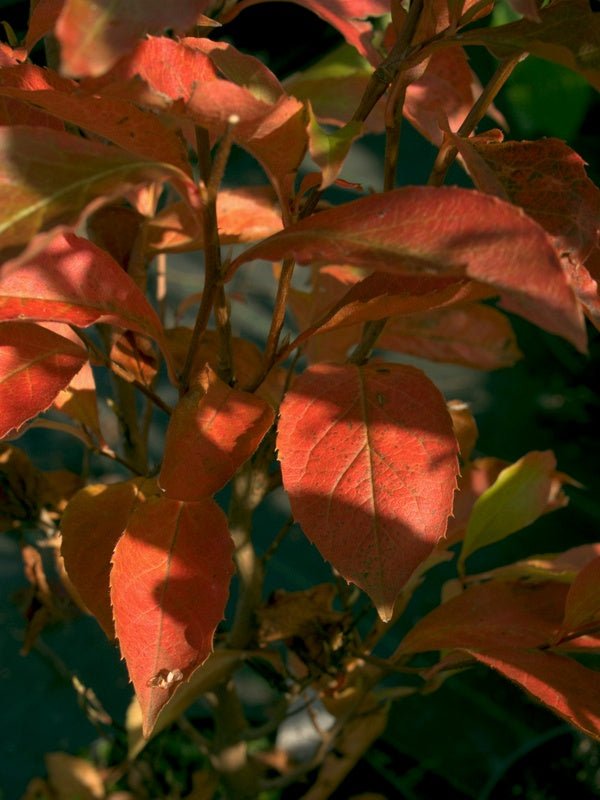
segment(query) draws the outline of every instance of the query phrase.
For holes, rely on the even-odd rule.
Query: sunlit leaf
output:
[[[159,32],[167,28],[182,32],[192,27],[208,5],[208,0],[173,0],[166,5],[158,0],[146,0],[141,4],[124,0],[66,0],[54,31],[61,45],[62,67],[65,73],[73,76],[98,75],[107,71],[122,55],[126,54],[146,32]]]
[[[162,336],[162,328],[159,318],[142,293],[124,270],[105,252],[87,240],[72,234],[56,236],[43,250],[30,258],[13,263],[8,262],[0,268],[0,320],[24,319],[68,323],[83,327],[102,322],[146,334],[160,340]]]
[[[529,525],[546,511],[553,489],[553,478],[556,467],[556,459],[551,451],[535,452],[529,453],[500,473],[494,484],[481,495],[475,503],[467,528],[460,557],[461,564],[475,550],[498,541],[515,532]]]
[[[62,78],[54,73],[27,63],[0,71],[0,95],[20,100],[85,130],[90,131],[111,141],[128,151],[156,161],[162,161],[175,166],[185,173],[191,174],[185,146],[179,136],[162,123],[155,115],[144,112],[125,100],[115,98],[81,94],[75,82]]]
[[[457,475],[456,442],[444,400],[424,374],[411,367],[387,364],[361,366],[314,365],[296,379],[281,408],[277,442],[284,486],[290,498],[293,514],[311,540],[344,578],[357,584],[369,594],[383,619],[389,619],[399,591],[445,532]]]
[[[137,158],[121,150],[58,131],[22,126],[0,129],[0,205],[0,247],[5,255],[11,255],[29,243],[36,233],[61,225],[77,226],[92,208],[116,196],[125,194],[133,187],[152,182],[173,179],[188,192],[192,192],[191,181],[176,168],[168,165]]]
[[[199,500],[218,491],[231,479],[239,467],[253,454],[274,420],[274,411],[268,403],[257,396],[231,387],[219,379],[210,367],[206,366],[198,384],[181,399],[172,414],[166,435],[164,457],[158,483],[169,498],[190,501]]]
[[[184,503],[157,496],[137,506],[127,522],[127,526],[114,551],[110,582],[116,634],[144,715],[143,734],[149,736],[160,712],[180,684],[188,679],[212,652],[214,632],[224,613],[233,567],[232,557],[233,549],[225,515],[210,497],[194,503]]]
[[[2,322],[0,326],[0,439],[11,431],[20,428],[23,424],[48,408],[62,389],[66,387],[88,359],[87,351],[70,341],[38,325],[25,322]]]
[[[81,369],[73,378],[67,387],[59,393],[54,402],[54,407],[82,424],[96,435],[101,444],[103,440],[99,420],[95,380],[90,363],[86,362]]]

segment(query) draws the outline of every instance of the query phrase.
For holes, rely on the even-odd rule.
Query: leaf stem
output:
[[[501,61],[496,70],[460,127],[457,132],[458,137],[469,137],[485,115],[489,107],[523,56],[519,55]],[[442,186],[448,171],[458,153],[457,148],[445,142],[439,149],[428,183],[431,186]]]
[[[218,374],[226,383],[232,383],[234,376],[231,339],[230,310],[221,279],[222,275],[221,251],[216,207],[218,192],[233,143],[233,131],[240,118],[233,114],[213,161],[211,158],[210,138],[207,129],[196,125],[196,145],[200,174],[200,187],[203,200],[202,221],[204,238],[205,275],[202,296],[184,366],[180,380],[180,393],[184,394],[189,388],[190,377],[196,354],[201,338],[206,329],[214,305],[219,342]]]

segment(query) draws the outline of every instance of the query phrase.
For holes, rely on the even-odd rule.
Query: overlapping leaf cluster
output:
[[[82,439],[89,449],[131,470],[129,480],[88,485],[71,498],[61,519],[62,551],[71,586],[111,639],[116,637],[142,709],[146,736],[187,699],[229,676],[246,649],[305,634],[308,616],[301,614],[292,632],[260,633],[262,568],[252,549],[251,512],[280,479],[298,524],[342,577],[366,591],[381,617],[369,637],[339,658],[340,692],[327,690],[331,707],[342,721],[338,750],[348,746],[355,761],[381,730],[386,718],[371,689],[387,670],[368,660],[387,624],[397,621],[422,574],[462,541],[455,594],[415,626],[389,662],[398,671],[416,652],[444,651],[438,662],[421,673],[427,687],[464,663],[482,662],[505,675],[592,736],[600,735],[599,676],[568,656],[598,648],[598,548],[525,561],[483,576],[466,575],[469,554],[524,527],[565,501],[552,453],[530,453],[514,465],[470,457],[475,436],[472,421],[414,367],[370,359],[372,347],[485,369],[508,366],[521,356],[506,311],[514,312],[586,352],[586,317],[597,327],[600,197],[579,156],[562,141],[504,141],[501,132],[475,132],[485,112],[502,123],[492,99],[519,59],[529,52],[562,63],[600,86],[600,22],[584,0],[510,3],[522,19],[498,28],[468,26],[490,13],[495,3],[375,0],[297,1],[341,32],[346,44],[283,84],[261,61],[210,35],[260,0],[222,3],[38,0],[22,46],[0,46],[0,436],[7,437],[35,425],[55,426]],[[271,329],[263,350],[232,336],[227,284],[258,259],[281,263]],[[164,312],[169,252],[205,251],[204,284],[183,306],[198,309],[194,328],[172,325]],[[402,115],[439,149],[429,186],[394,188],[396,149]],[[344,161],[357,137],[386,130],[385,191],[368,194],[343,180]],[[271,186],[219,187],[231,145],[241,146],[261,165]],[[147,462],[147,426],[137,418],[136,393],[170,417],[158,469]],[[111,371],[116,385],[111,404],[122,438],[108,443],[91,367]],[[224,659],[225,668],[209,670],[215,631],[223,617],[235,564],[240,578],[239,601],[226,643],[211,659]],[[484,90],[472,71],[463,46],[485,45],[499,61],[498,71]],[[43,37],[55,37],[61,57],[47,68],[34,65],[28,54]],[[458,155],[475,188],[440,187],[449,163]],[[331,209],[322,193],[334,183],[364,195]],[[317,607],[327,625],[344,628],[328,597]],[[350,728],[357,713],[372,721],[358,748]],[[229,483],[234,494],[228,518],[212,496]],[[148,269],[159,262],[158,307],[149,300]],[[295,264],[310,268],[310,289],[290,284]],[[296,319],[297,336],[281,340],[286,305]],[[221,261],[220,244],[249,244],[235,259]],[[343,778],[326,760],[323,787]],[[285,359],[301,354],[304,371]]]

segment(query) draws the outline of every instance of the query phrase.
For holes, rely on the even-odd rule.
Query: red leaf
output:
[[[536,651],[521,650],[517,651],[499,647],[484,653],[471,652],[477,660],[499,672],[522,688],[557,714],[586,733],[596,738],[600,737],[600,673],[587,668],[572,659],[552,653]]]
[[[442,144],[443,136],[440,124],[446,123],[452,131],[457,131],[482,90],[476,76],[470,68],[464,51],[460,48],[447,48],[432,55],[422,76],[407,86],[403,113],[422,135],[438,147]],[[492,107],[489,113],[497,119],[502,119]]]
[[[59,16],[65,3],[65,0],[39,0],[35,4],[31,4],[28,28],[25,44],[28,51],[31,51],[37,42],[52,32]]]
[[[417,369],[402,365],[374,364],[363,366],[313,365],[296,380],[282,403],[277,444],[284,486],[289,495],[294,516],[320,551],[346,579],[355,583],[370,595],[384,621],[390,618],[395,601],[404,584],[445,532],[457,478],[457,447],[445,402],[433,384]]]
[[[155,339],[162,340],[162,327],[158,317],[142,293],[124,270],[105,252],[86,240],[71,234],[56,236],[45,250],[24,261],[8,262],[0,269],[0,320],[26,319],[62,322],[84,327],[101,322],[147,334]]]
[[[482,44],[500,59],[522,53],[528,53],[558,63],[583,75],[596,89],[600,89],[600,16],[591,10],[589,0],[559,0],[539,11],[540,22],[524,19],[505,25],[482,29],[473,29],[461,34],[461,45]]]
[[[126,526],[136,504],[144,499],[144,484],[151,492],[155,484],[144,479],[138,478],[125,482],[107,485],[99,484],[87,486],[71,498],[61,520],[61,551],[69,578],[86,606],[95,617],[109,639],[114,639],[115,635],[110,595],[110,573],[113,551]]]
[[[513,10],[531,20],[539,23],[541,20],[536,0],[508,0],[509,4],[513,9]]]
[[[597,619],[600,615],[600,556],[587,563],[575,578],[567,596],[563,626],[568,631],[576,630]]]
[[[159,484],[169,498],[188,501],[199,500],[218,491],[231,479],[237,470],[254,452],[274,421],[274,411],[268,403],[255,395],[232,388],[219,379],[210,367],[206,366],[200,380],[200,385],[190,391],[180,400],[171,417],[167,431],[163,464],[159,478]]]
[[[419,273],[446,275],[464,275],[494,286],[502,292],[504,306],[550,331],[565,337],[581,350],[585,350],[586,340],[582,314],[548,237],[541,227],[512,205],[472,190],[453,188],[413,187],[371,196],[320,213],[301,221],[247,250],[230,265],[229,276],[243,263],[258,258],[274,260],[292,256],[300,263],[346,263],[382,271],[404,274]]]
[[[378,341],[378,347],[445,363],[458,363],[475,369],[490,370],[512,366],[521,356],[516,341],[514,332],[507,317],[489,306],[472,303],[464,305],[432,310],[425,313],[394,317],[386,326]]]
[[[100,77],[86,79],[80,84],[84,90],[93,94],[100,94],[119,97],[163,108],[167,105],[167,100],[183,100],[187,102],[198,84],[203,85],[217,77],[217,72],[210,58],[198,49],[188,44],[196,40],[175,41],[169,37],[149,37],[139,42],[133,50],[116,63],[110,71]]]
[[[205,661],[212,651],[214,630],[223,617],[233,567],[232,558],[233,548],[225,516],[213,500],[207,498],[195,503],[183,503],[163,497],[149,499],[135,509],[114,551],[111,578],[111,594],[117,638],[144,715],[144,735],[149,736],[160,711],[178,687]]]
[[[144,112],[125,100],[81,94],[78,90],[77,84],[31,64],[23,64],[0,71],[0,94],[29,103],[59,118],[112,141],[127,150],[151,159],[167,162],[190,174],[190,169],[185,146],[177,134],[166,126],[154,115]]]
[[[87,352],[69,340],[39,326],[25,322],[5,322],[0,325],[0,439],[49,407],[61,390],[65,388],[87,360]]]
[[[349,44],[356,48],[360,54],[369,58],[374,64],[380,60],[371,42],[373,31],[371,24],[366,21],[366,17],[376,17],[381,16],[389,12],[389,0],[292,0],[298,4],[307,8],[322,18],[338,30]],[[266,0],[241,0],[221,18],[224,23],[230,21],[242,11],[247,8],[265,1]]]
[[[111,147],[58,131],[17,126],[0,130],[0,244],[5,256],[13,254],[30,242],[37,232],[61,225],[77,226],[89,212],[108,199],[125,194],[134,187],[152,182],[173,179],[177,186],[196,204],[198,195],[191,181],[178,169],[169,165],[145,160],[131,155],[115,147]]]
[[[520,206],[550,234],[559,253],[579,262],[584,262],[598,241],[600,210],[600,191],[587,176],[583,159],[561,140],[549,138],[536,141],[506,142],[491,141],[485,137],[466,139],[453,137],[478,188]]]
[[[143,3],[133,3],[128,0],[95,0],[92,4],[86,0],[66,0],[54,31],[61,45],[62,67],[65,73],[73,76],[102,75],[122,56],[131,50],[138,39],[148,32],[159,32],[168,28],[183,32],[192,27],[209,4],[207,0],[173,0],[166,4],[160,0],[147,0]]]
[[[471,587],[435,609],[417,623],[401,642],[397,654],[450,649],[466,649],[471,651],[488,652],[499,646],[515,648],[532,648],[555,640],[562,620],[566,595],[568,587],[563,584],[554,582],[534,585],[518,583],[490,582]]]

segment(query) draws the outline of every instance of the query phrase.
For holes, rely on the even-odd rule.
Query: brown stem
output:
[[[349,363],[355,364],[359,366],[366,363],[370,357],[373,349],[387,322],[387,318],[379,320],[371,321],[364,324],[361,340],[349,358]]]
[[[364,122],[378,101],[384,94],[388,86],[395,78],[400,71],[417,28],[425,0],[412,0],[405,24],[396,43],[388,55],[374,72],[370,79],[356,111],[353,116],[354,121]]]
[[[483,118],[494,99],[521,59],[521,54],[504,60],[499,64],[495,72],[458,130],[457,135],[461,137],[468,137]],[[441,146],[437,156],[428,182],[429,186],[442,186],[448,171],[458,153],[457,148],[446,143]]]
[[[192,335],[180,381],[180,393],[184,394],[189,387],[190,375],[201,338],[207,326],[214,305],[217,329],[219,334],[219,376],[228,383],[233,380],[233,368],[229,309],[223,286],[220,282],[222,270],[221,254],[216,205],[219,188],[231,149],[233,137],[233,130],[239,119],[235,114],[230,119],[228,127],[213,161],[210,154],[210,139],[207,129],[196,126],[196,142],[203,200],[202,225],[203,223],[205,272],[203,292]]]

